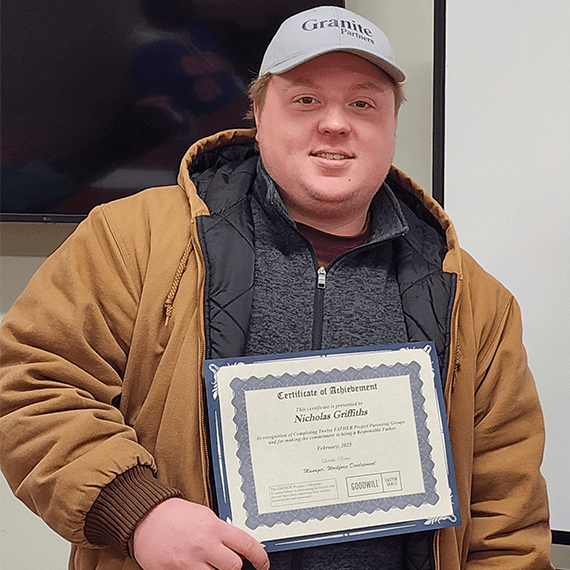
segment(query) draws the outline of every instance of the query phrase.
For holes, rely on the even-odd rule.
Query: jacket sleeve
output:
[[[85,518],[102,489],[119,475],[140,465],[154,470],[153,457],[138,443],[135,431],[126,422],[117,407],[140,295],[144,264],[129,257],[108,225],[101,209],[97,207],[67,241],[41,267],[5,317],[0,334],[2,361],[0,381],[0,431],[1,467],[14,493],[57,532],[71,542],[87,545],[84,530]]]
[[[478,345],[476,368],[473,455],[473,468],[471,498],[471,532],[467,565],[468,570],[498,568],[510,570],[531,568],[539,570],[552,568],[549,561],[550,547],[549,515],[545,482],[540,472],[545,436],[542,413],[533,378],[529,370],[522,340],[522,327],[519,307],[512,295],[501,286],[491,287],[479,301],[481,312],[486,315]]]

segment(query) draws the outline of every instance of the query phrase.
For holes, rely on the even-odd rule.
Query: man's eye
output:
[[[361,109],[367,108],[372,106],[367,102],[365,101],[357,101],[353,104],[358,108],[363,108]]]
[[[309,105],[315,102],[315,100],[313,97],[307,96],[303,96],[305,97],[301,97],[298,101],[303,104],[305,105]]]

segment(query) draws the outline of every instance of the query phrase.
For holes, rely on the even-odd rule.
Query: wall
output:
[[[13,496],[4,478],[0,475],[0,569],[5,570],[29,570],[33,568],[43,568],[53,570],[66,568],[69,551],[69,544],[55,533]],[[75,226],[71,225],[22,224],[0,223],[0,318],[2,318],[33,274],[43,261],[69,234]]]
[[[568,95],[570,88],[570,65],[567,57],[570,52],[570,3],[565,0],[478,0],[455,0],[448,2],[446,152],[445,206],[456,226],[461,244],[488,270],[512,291],[522,308],[525,346],[544,410],[547,437],[543,471],[549,490],[552,528],[570,533],[570,493],[567,488],[570,453],[568,443],[568,407],[570,395],[566,357],[570,343],[568,284],[570,280],[570,251],[567,244],[570,227],[570,195],[568,191],[568,173],[570,118]],[[565,561],[557,564],[570,569],[570,547],[565,547]]]

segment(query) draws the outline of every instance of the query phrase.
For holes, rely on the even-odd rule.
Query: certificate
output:
[[[439,371],[433,343],[426,342],[347,350],[209,360],[204,363],[210,433],[218,513],[221,518],[246,531],[272,551],[460,525],[460,520]]]

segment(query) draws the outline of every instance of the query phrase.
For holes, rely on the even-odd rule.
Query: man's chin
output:
[[[341,181],[334,179],[327,179],[319,184],[315,184],[309,187],[311,195],[316,199],[322,202],[338,203],[342,203],[350,199],[356,192],[356,188],[351,187],[350,182],[345,180]]]

